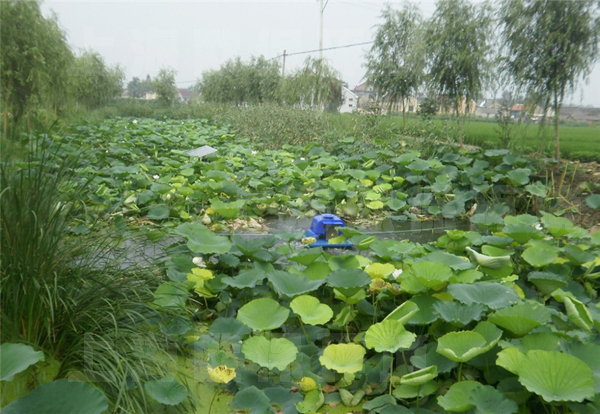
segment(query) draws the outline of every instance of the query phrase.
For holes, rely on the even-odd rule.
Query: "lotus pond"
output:
[[[169,360],[173,377],[147,380],[142,390],[133,388],[124,392],[145,392],[153,403],[153,412],[345,413],[352,412],[391,414],[457,412],[506,414],[517,413],[596,413],[600,411],[600,300],[600,232],[593,235],[564,218],[543,212],[538,215],[506,213],[535,204],[538,209],[548,203],[545,183],[538,181],[529,161],[502,151],[441,150],[425,158],[415,151],[402,152],[397,148],[363,148],[351,138],[332,151],[315,146],[267,150],[204,121],[117,120],[77,127],[70,135],[47,138],[45,145],[58,148],[62,156],[79,153],[79,176],[92,179],[93,189],[71,229],[75,237],[85,237],[92,217],[101,217],[110,232],[140,234],[150,242],[167,241],[166,254],[154,260],[160,282],[151,304],[157,329],[184,351]],[[356,249],[337,253],[303,246],[301,230],[246,238],[217,232],[252,225],[269,216],[309,217],[323,211],[337,212],[355,225],[379,222],[462,217],[470,227],[449,229],[430,243],[379,238],[350,227],[342,229],[342,238],[351,240]],[[190,159],[184,152],[202,145],[217,147],[219,152],[202,160]],[[31,403],[25,396],[12,403],[14,413]],[[39,361],[33,353],[15,372]]]

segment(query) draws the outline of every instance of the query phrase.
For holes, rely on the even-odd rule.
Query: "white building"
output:
[[[339,109],[339,113],[348,113],[355,112],[358,107],[358,96],[353,92],[345,86],[342,86],[342,104]]]

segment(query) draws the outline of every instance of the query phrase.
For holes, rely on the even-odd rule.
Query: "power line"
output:
[[[340,46],[331,47],[322,49],[324,51],[327,50],[332,50],[346,48],[363,45],[372,44],[373,40],[368,42],[364,42],[346,45]],[[290,56],[302,54],[312,53],[319,52],[321,49],[317,49],[313,50],[305,51],[291,53],[287,53],[286,56]],[[284,55],[279,55],[275,57],[268,60],[272,60],[277,59],[283,56]]]

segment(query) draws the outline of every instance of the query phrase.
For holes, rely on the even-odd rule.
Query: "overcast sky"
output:
[[[228,59],[239,56],[243,59],[261,55],[270,59],[283,54],[284,49],[291,53],[313,50],[319,48],[319,2],[315,0],[299,1],[181,1],[83,1],[46,0],[41,7],[47,15],[53,10],[57,13],[59,21],[67,33],[69,43],[75,50],[92,49],[100,53],[108,64],[119,64],[124,68],[128,80],[135,76],[143,78],[147,75],[154,77],[162,66],[175,69],[178,87],[189,87],[200,77],[203,71],[217,68]],[[330,0],[325,8],[324,19],[324,48],[340,46],[371,41],[385,2]],[[324,51],[324,56],[342,75],[343,80],[352,88],[361,82],[364,72],[363,64],[368,45]],[[593,105],[600,108],[600,64],[596,64],[588,85],[582,83],[579,89],[568,101],[576,105]],[[286,71],[298,68],[309,53],[287,57]],[[425,17],[429,17],[435,11],[435,1],[418,1]],[[392,1],[398,8],[403,2]]]

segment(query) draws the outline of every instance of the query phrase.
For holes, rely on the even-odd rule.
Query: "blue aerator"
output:
[[[344,221],[334,214],[322,214],[314,217],[311,224],[310,229],[306,231],[305,236],[315,238],[317,241],[309,245],[311,247],[349,248],[354,246],[347,240],[341,243],[329,243],[330,239],[337,237],[342,233],[335,229],[338,227],[345,227]]]

